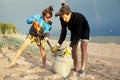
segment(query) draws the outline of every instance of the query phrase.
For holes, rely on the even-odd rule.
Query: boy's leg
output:
[[[43,66],[44,69],[46,66],[46,58],[45,47],[45,43],[46,41],[45,40],[41,40],[39,47],[42,60]]]
[[[9,66],[9,67],[15,65],[16,63],[16,59],[20,56],[22,52],[31,42],[31,41],[28,37],[18,50],[16,56],[15,57]]]

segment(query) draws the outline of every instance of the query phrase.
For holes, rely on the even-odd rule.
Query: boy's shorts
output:
[[[28,38],[31,40],[31,43],[36,42],[36,43],[39,47],[40,45],[44,46],[45,44],[45,40],[40,38],[41,37],[37,37],[30,34],[29,34],[25,37]]]

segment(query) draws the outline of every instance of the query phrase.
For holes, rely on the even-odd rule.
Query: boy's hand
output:
[[[37,21],[33,20],[32,22],[34,29],[38,31],[39,33],[40,29],[39,24],[38,25]]]
[[[50,39],[47,37],[44,38],[45,42],[46,41]]]

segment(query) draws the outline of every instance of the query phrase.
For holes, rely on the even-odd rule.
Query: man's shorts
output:
[[[80,39],[80,41],[89,41],[90,36],[89,32],[89,29],[83,32],[82,33]]]

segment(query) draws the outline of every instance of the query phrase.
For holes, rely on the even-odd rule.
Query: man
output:
[[[57,45],[55,45],[52,49],[53,52],[57,51],[59,49],[66,37],[67,31],[67,27],[70,30],[71,34],[70,40],[71,42],[69,46],[71,46],[68,48],[72,50],[72,57],[74,61],[74,69],[72,70],[77,71],[79,72],[79,75],[80,77],[85,76],[85,69],[87,61],[87,55],[88,57],[87,49],[89,38],[89,34],[90,30],[89,25],[85,17],[80,13],[76,12],[72,12],[69,6],[64,3],[60,4],[62,5],[58,13],[57,12],[55,16],[57,16],[55,17],[60,16],[61,28],[62,26],[60,37],[58,41]],[[77,49],[79,41],[80,40],[81,42],[81,47],[80,45],[81,51],[81,69],[78,71],[78,56]]]

